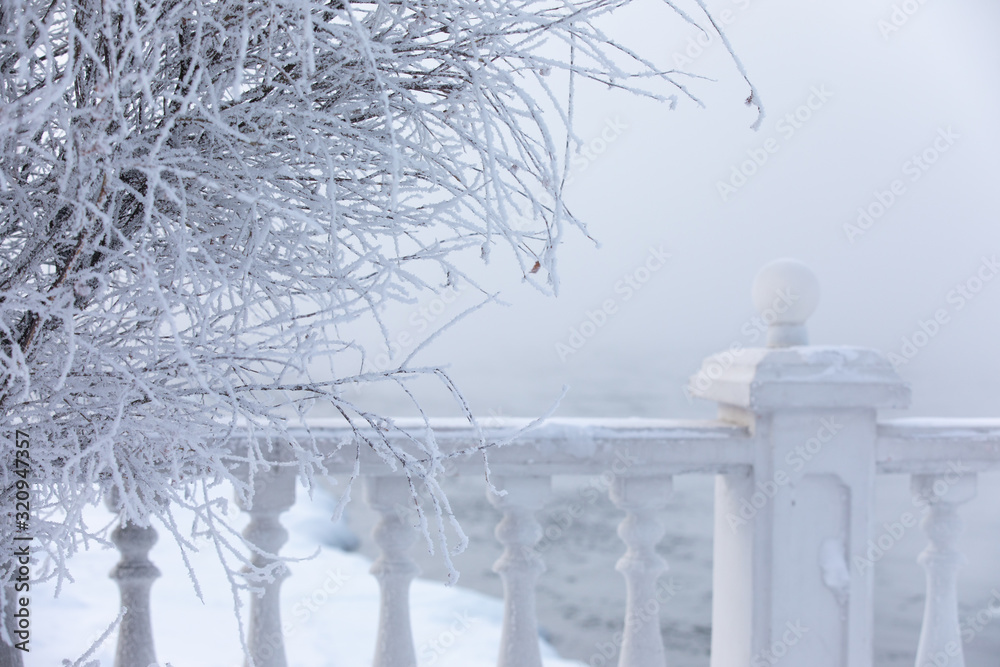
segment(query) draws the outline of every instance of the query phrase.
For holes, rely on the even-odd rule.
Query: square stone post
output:
[[[748,427],[755,438],[752,472],[719,476],[716,491],[713,602],[712,667],[770,667],[777,665],[820,667],[872,667],[873,570],[850,565],[864,560],[873,517],[878,408],[907,408],[910,393],[883,354],[860,348],[807,346],[804,324],[818,302],[818,283],[806,266],[792,260],[778,260],[761,270],[754,285],[754,299],[763,320],[770,325],[767,348],[734,349],[708,358],[691,382],[693,394],[718,402],[720,419]]]

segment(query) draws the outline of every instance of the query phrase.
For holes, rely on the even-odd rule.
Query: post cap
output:
[[[820,290],[818,279],[807,265],[795,259],[783,258],[772,261],[760,269],[755,278],[752,290],[753,302],[763,320],[769,324],[767,346],[771,348],[789,347],[808,344],[808,336],[805,324],[818,305]]]

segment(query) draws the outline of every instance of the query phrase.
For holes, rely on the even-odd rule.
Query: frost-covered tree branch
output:
[[[237,465],[262,466],[261,449],[237,454],[236,440],[287,442],[304,477],[319,469],[320,456],[310,442],[290,435],[310,406],[321,400],[358,427],[394,429],[393,423],[350,402],[341,389],[360,382],[390,381],[405,389],[413,375],[438,376],[463,407],[461,396],[440,368],[374,368],[370,350],[340,332],[346,324],[378,316],[387,303],[474,278],[455,268],[455,254],[470,251],[488,260],[499,246],[524,278],[544,291],[556,290],[555,252],[565,228],[580,224],[562,202],[563,146],[573,111],[564,102],[569,75],[632,90],[658,80],[644,95],[684,94],[681,73],[663,71],[602,34],[593,21],[629,0],[381,0],[374,2],[280,0],[1,0],[0,15],[0,411],[4,460],[10,461],[15,427],[32,433],[40,540],[59,567],[83,537],[101,532],[82,523],[81,509],[114,489],[122,517],[143,524],[156,515],[184,542],[169,514],[171,504],[193,508],[215,539],[232,544],[211,488],[226,480],[245,496],[250,490],[232,474]],[[435,504],[447,513],[447,501],[433,481],[438,454],[432,440],[413,439],[411,450],[395,450],[386,440],[367,443],[406,471],[416,485],[430,483]],[[10,470],[2,467],[0,491],[12,489]],[[554,126],[539,110],[555,103]],[[535,224],[507,224],[514,214]]]

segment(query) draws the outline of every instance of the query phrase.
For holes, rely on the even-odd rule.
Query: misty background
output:
[[[749,296],[753,277],[763,264],[785,255],[805,261],[817,274],[823,290],[819,307],[808,324],[812,344],[855,344],[894,353],[940,307],[949,310],[950,321],[899,373],[913,385],[913,416],[995,416],[1000,414],[1000,358],[995,347],[1000,300],[1000,281],[989,282],[958,311],[947,294],[974,275],[984,260],[1000,250],[996,185],[1000,180],[1000,39],[1000,4],[983,0],[926,1],[898,30],[887,32],[896,2],[861,0],[840,1],[717,0],[708,4],[716,18],[729,11],[725,31],[760,94],[767,114],[758,132],[750,129],[757,111],[743,103],[749,91],[717,36],[695,58],[698,30],[681,22],[662,2],[640,2],[603,21],[608,33],[666,66],[685,65],[690,72],[717,79],[688,81],[704,108],[680,96],[676,108],[593,85],[578,87],[577,132],[588,148],[573,157],[566,197],[600,247],[575,230],[567,230],[560,258],[558,299],[540,295],[499,252],[490,265],[467,264],[509,306],[488,305],[442,334],[415,359],[426,364],[445,364],[477,414],[535,415],[551,404],[568,384],[559,415],[690,417],[714,415],[714,406],[687,399],[682,387],[704,357],[736,343],[756,345],[744,327],[756,314]],[[415,341],[480,299],[472,288],[459,287],[458,294],[420,297],[415,305],[398,304],[385,314],[393,340]],[[619,309],[577,352],[560,355],[557,348],[608,298],[615,299]],[[844,230],[897,179],[906,187],[881,218],[851,241]],[[671,259],[628,299],[614,287],[646,261],[651,249],[663,247]],[[718,186],[767,142],[779,149],[724,202]],[[913,160],[950,131],[951,145],[914,180]],[[455,412],[447,396],[429,389],[423,401],[433,415]],[[374,392],[384,409],[406,410],[394,394]],[[804,122],[786,116],[825,97]],[[684,8],[705,24],[693,2]]]

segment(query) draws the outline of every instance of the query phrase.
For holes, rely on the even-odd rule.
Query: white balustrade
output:
[[[127,521],[112,530],[112,539],[121,554],[121,559],[111,572],[110,577],[116,581],[120,590],[121,606],[127,610],[120,623],[114,666],[119,667],[148,667],[156,663],[150,611],[150,590],[153,582],[161,573],[148,558],[148,553],[157,541],[157,531],[151,526],[141,527]]]
[[[913,475],[911,487],[917,503],[927,508],[921,525],[929,537],[929,546],[920,554],[919,561],[926,571],[926,596],[923,620],[916,660],[916,667],[965,667],[958,612],[957,577],[963,558],[956,546],[962,529],[962,523],[958,513],[958,506],[973,499],[976,494],[976,474],[947,474],[943,475]]]
[[[627,547],[625,554],[617,561],[616,568],[625,578],[627,591],[625,621],[619,660],[619,667],[662,667],[666,665],[665,651],[660,630],[660,605],[657,582],[662,573],[667,570],[667,563],[655,550],[664,534],[664,527],[658,516],[672,494],[672,478],[657,476],[616,476],[610,488],[610,497],[615,506],[627,513],[618,528],[618,534]]]
[[[517,442],[490,452],[495,486],[507,493],[487,495],[503,515],[494,532],[505,550],[494,566],[504,585],[504,615],[497,667],[541,667],[535,589],[544,564],[535,547],[543,533],[536,516],[550,496],[552,474],[593,475],[616,469],[621,451],[628,451],[630,469],[616,475],[609,491],[612,502],[625,513],[618,532],[627,549],[616,566],[625,578],[627,598],[618,667],[665,667],[657,582],[667,565],[655,550],[665,531],[660,517],[671,493],[673,475],[689,473],[716,474],[711,667],[745,667],[760,664],[819,667],[871,667],[873,656],[873,563],[863,566],[873,531],[874,486],[877,473],[910,473],[914,495],[927,509],[923,525],[931,542],[919,559],[926,570],[927,598],[915,667],[964,667],[955,584],[961,559],[956,547],[960,526],[956,507],[975,496],[976,473],[1000,468],[1000,421],[899,420],[879,422],[878,409],[907,407],[910,392],[883,355],[863,348],[809,346],[805,323],[819,300],[818,281],[801,263],[783,260],[764,268],[755,282],[753,299],[769,328],[766,348],[732,349],[707,359],[691,383],[692,394],[718,403],[718,421],[580,419],[553,420],[520,436]],[[419,571],[408,552],[418,537],[415,507],[407,478],[387,469],[374,451],[342,446],[357,434],[341,422],[314,422],[303,436],[316,439],[330,473],[352,473],[357,450],[369,505],[381,515],[372,536],[382,552],[371,568],[380,585],[380,606],[374,667],[417,667],[409,605],[410,584]],[[246,538],[259,549],[253,562],[274,572],[251,603],[248,645],[254,667],[286,667],[278,591],[286,572],[276,557],[288,536],[278,517],[294,503],[295,468],[277,466],[257,472]],[[146,667],[155,661],[149,612],[149,589],[158,572],[146,556],[156,539],[155,529],[125,524],[113,533],[123,557],[113,573],[127,608],[119,638],[116,667]],[[466,423],[432,420],[435,440],[443,452],[468,450],[483,434]],[[488,442],[506,440],[520,422],[493,419],[483,431]],[[469,453],[448,458],[454,471],[482,473],[482,457]],[[403,449],[426,425],[394,422],[412,433],[377,433]],[[279,446],[270,453],[281,462],[285,456]]]
[[[379,513],[381,517],[373,532],[373,537],[382,554],[372,565],[371,572],[380,582],[380,608],[374,667],[416,667],[416,657],[410,620],[409,597],[410,583],[420,570],[408,553],[417,538],[415,507],[411,489],[406,478],[399,476],[366,478],[366,499],[369,505]]]
[[[274,465],[268,469],[257,470],[254,477],[254,493],[250,507],[241,504],[241,508],[250,515],[250,521],[242,535],[259,550],[252,554],[251,561],[255,567],[268,569],[271,573],[267,580],[257,583],[261,593],[251,596],[247,641],[249,653],[245,662],[246,667],[287,667],[280,609],[280,589],[282,582],[288,575],[287,567],[277,558],[289,535],[280,522],[280,514],[288,510],[295,502],[295,489],[296,469],[288,466]],[[279,450],[271,453],[278,463],[288,459]]]
[[[505,496],[488,492],[489,501],[502,512],[503,516],[495,531],[496,538],[504,547],[504,551],[492,568],[502,577],[504,588],[504,611],[498,667],[541,667],[535,593],[536,580],[545,569],[543,560],[534,548],[544,533],[535,515],[545,504],[551,494],[551,479],[547,476],[526,476],[495,476],[493,481],[498,490],[506,491]]]

